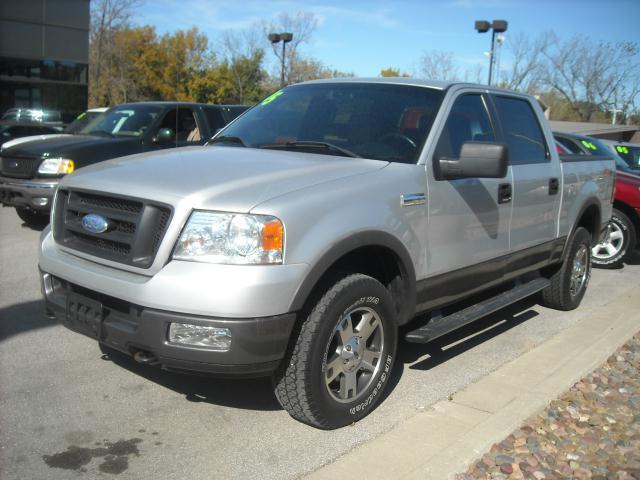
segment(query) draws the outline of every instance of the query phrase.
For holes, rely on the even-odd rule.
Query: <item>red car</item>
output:
[[[640,237],[640,169],[632,168],[611,149],[606,145],[594,138],[573,134],[554,132],[558,151],[562,160],[564,155],[570,156],[581,155],[590,155],[595,157],[612,156],[616,159],[616,177],[614,207],[608,233],[601,243],[595,246],[592,251],[592,261],[594,265],[611,268],[621,266],[631,253],[639,246],[638,241]]]

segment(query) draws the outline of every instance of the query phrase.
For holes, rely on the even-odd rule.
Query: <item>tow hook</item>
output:
[[[134,353],[133,357],[135,361],[141,364],[152,365],[159,363],[158,359],[155,355],[150,352],[143,350],[139,350]]]

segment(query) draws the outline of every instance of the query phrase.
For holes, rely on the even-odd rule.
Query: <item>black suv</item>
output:
[[[113,158],[161,149],[197,145],[203,145],[213,134],[249,107],[243,106],[232,106],[171,102],[141,102],[116,106],[84,127],[78,134],[42,140],[34,140],[3,149],[0,153],[0,201],[3,205],[15,207],[20,218],[29,225],[40,226],[47,223],[53,194],[60,178],[82,167]]]

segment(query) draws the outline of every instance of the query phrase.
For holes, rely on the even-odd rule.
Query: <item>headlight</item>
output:
[[[194,211],[191,215],[179,238],[173,254],[174,259],[226,264],[281,264],[283,257],[284,229],[281,221],[273,216]]]
[[[69,174],[74,171],[74,161],[69,159],[61,158],[48,158],[43,161],[38,169],[38,173],[43,174],[53,174],[58,175]]]

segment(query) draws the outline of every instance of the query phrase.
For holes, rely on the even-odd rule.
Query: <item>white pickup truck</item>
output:
[[[425,343],[538,291],[545,305],[565,311],[579,306],[591,275],[590,248],[598,242],[611,214],[615,167],[613,160],[559,159],[549,127],[535,99],[527,95],[471,84],[427,82],[414,79],[346,79],[303,83],[277,91],[226,127],[206,146],[146,153],[99,163],[62,178],[56,194],[50,228],[43,232],[39,261],[47,310],[64,324],[142,362],[172,370],[241,375],[273,375],[276,398],[295,419],[320,428],[338,428],[363,418],[379,403],[397,353],[400,330],[406,342]]]

